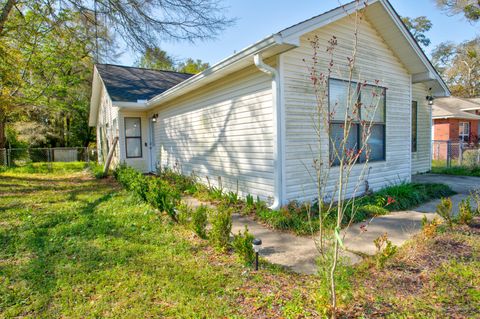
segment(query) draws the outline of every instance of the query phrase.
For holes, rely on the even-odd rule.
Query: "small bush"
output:
[[[450,227],[454,224],[453,223],[452,202],[450,198],[442,198],[440,203],[437,205],[436,212],[439,215],[444,219],[449,227]]]
[[[182,196],[165,181],[161,179],[157,178],[150,178],[147,183],[148,189],[146,193],[146,198],[147,202],[153,206],[163,212],[165,212],[176,222],[178,222],[177,214],[175,208],[179,203]]]
[[[178,173],[168,168],[166,168],[159,172],[158,177],[168,182],[171,186],[176,188],[178,192],[191,195],[197,191],[197,183],[195,174],[193,172],[190,176],[186,176]]]
[[[427,238],[433,238],[437,234],[438,228],[438,227],[441,223],[441,222],[436,216],[430,223],[428,220],[426,216],[424,215],[422,219],[422,229],[423,235]]]
[[[147,199],[146,197],[148,189],[148,182],[146,177],[140,172],[129,166],[121,165],[114,171],[114,176],[120,184],[128,190],[133,192],[143,200],[146,201]]]
[[[193,216],[193,211],[191,207],[184,203],[181,203],[177,208],[177,214],[178,222],[183,225],[187,225],[191,220],[192,214]]]
[[[473,212],[475,216],[480,215],[480,188],[477,188],[471,192],[470,196],[473,200],[475,204],[476,208]]]
[[[396,253],[398,248],[389,240],[388,239],[387,233],[385,233],[381,236],[380,236],[374,240],[374,243],[377,249],[376,259],[377,267],[379,268],[383,268],[385,264],[385,262],[389,259]]]
[[[255,260],[255,253],[253,248],[253,244],[254,236],[248,232],[247,226],[245,226],[244,232],[239,231],[238,234],[233,236],[232,246],[235,252],[243,262],[247,265],[252,265]]]
[[[90,162],[88,165],[89,170],[93,173],[92,174],[96,179],[100,179],[105,177],[104,171],[103,173],[104,168],[102,165],[95,162]]]
[[[231,209],[223,206],[219,206],[216,210],[212,212],[211,218],[211,222],[212,228],[209,235],[210,239],[215,247],[219,250],[224,251],[228,248],[232,226]]]
[[[470,168],[476,168],[480,167],[479,158],[479,150],[465,150],[463,154],[463,160],[462,164],[467,167]]]
[[[459,213],[458,220],[460,224],[464,224],[465,225],[469,224],[472,220],[474,215],[474,213],[471,206],[470,197],[465,198],[467,199],[462,200],[460,204],[459,205]]]
[[[192,214],[192,216],[191,225],[193,230],[200,238],[204,239],[207,237],[206,230],[207,223],[208,219],[208,210],[207,206],[203,205],[201,205],[195,209]]]

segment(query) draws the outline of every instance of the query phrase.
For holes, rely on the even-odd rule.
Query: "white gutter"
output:
[[[274,201],[270,208],[275,210],[280,208],[282,204],[282,158],[280,150],[281,150],[281,141],[280,136],[281,130],[280,107],[281,109],[280,88],[280,79],[279,72],[274,68],[264,63],[260,54],[254,54],[254,60],[255,66],[261,71],[271,76],[272,78],[272,103],[273,125],[273,142],[274,140],[273,148],[274,170]]]

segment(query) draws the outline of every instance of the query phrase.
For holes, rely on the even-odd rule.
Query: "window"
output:
[[[141,118],[125,117],[125,133],[126,155],[127,158],[142,158],[142,151],[141,128]]]
[[[469,142],[470,132],[470,123],[468,122],[460,122],[459,125],[459,139],[464,142]]]
[[[367,135],[369,135],[367,143],[368,155],[368,161],[380,161],[385,160],[386,130],[385,124],[386,104],[386,89],[378,86],[361,84],[351,82],[350,96],[348,96],[348,86],[349,82],[335,79],[329,79],[329,111],[332,115],[332,119],[330,122],[330,156],[332,165],[339,165],[339,156],[335,155],[335,150],[344,154],[351,151],[357,151],[362,148]],[[348,110],[353,122],[349,134],[347,142],[343,150],[339,149],[343,137],[344,125],[344,118],[348,104],[352,105],[356,103],[360,106],[357,113],[352,107]],[[365,151],[359,158],[358,162],[366,162],[366,156]],[[341,158],[343,154],[339,154]]]
[[[417,152],[417,123],[418,109],[418,105],[417,101],[412,101],[412,112],[411,127],[412,131],[411,134],[412,142],[411,140],[412,145],[411,146],[412,152]]]

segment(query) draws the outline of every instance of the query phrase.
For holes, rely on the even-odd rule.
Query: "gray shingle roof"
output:
[[[109,95],[112,101],[137,102],[137,100],[147,100],[167,90],[192,76],[192,74],[182,73],[170,71],[162,71],[140,68],[123,66],[108,64],[97,64],[96,67],[105,85]]]
[[[432,108],[432,118],[452,118],[465,119],[480,120],[480,116],[461,110],[477,105],[478,107],[479,105],[473,102],[460,98],[449,96],[451,97],[439,98],[435,99]]]

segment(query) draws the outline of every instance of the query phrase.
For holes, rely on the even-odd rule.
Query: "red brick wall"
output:
[[[441,140],[446,141],[450,139],[450,120],[446,119],[435,119],[434,122],[434,126],[433,139],[436,140]]]
[[[479,131],[478,132],[479,125],[479,120],[473,120],[445,119],[435,119],[434,124],[433,139],[436,141],[458,141],[459,137],[459,122],[470,122],[470,134],[471,142],[477,143]],[[446,159],[447,155],[447,143],[434,143],[433,148],[434,159]]]

